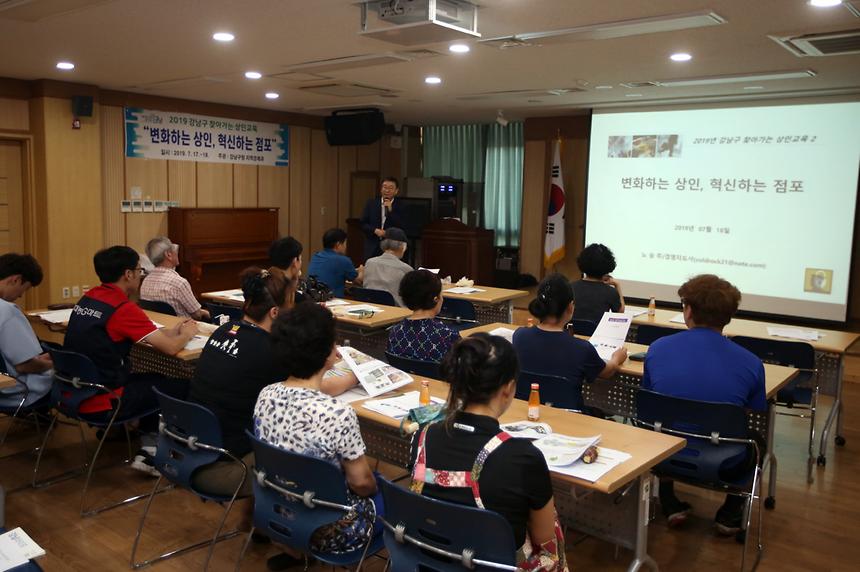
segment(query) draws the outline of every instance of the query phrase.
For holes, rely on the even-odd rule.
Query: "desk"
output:
[[[16,382],[15,378],[9,376],[4,374],[0,374],[0,389],[9,388],[15,386]]]
[[[818,362],[819,379],[822,392],[836,397],[825,423],[821,436],[818,460],[818,465],[826,465],[826,455],[829,435],[835,422],[836,426],[835,443],[840,446],[844,445],[842,407],[842,392],[844,372],[844,357],[847,350],[860,337],[859,333],[804,327],[815,330],[824,335],[819,340],[810,342],[819,357]],[[768,335],[767,327],[783,325],[760,321],[735,318],[725,327],[723,333],[730,337],[739,335],[772,340],[787,340]],[[635,334],[635,327],[641,324],[650,324],[678,329],[686,329],[686,325],[670,321],[680,311],[658,309],[652,318],[644,314],[634,318],[629,336]]]
[[[467,300],[473,303],[476,309],[476,315],[479,325],[494,322],[513,322],[513,300],[528,296],[528,292],[524,291],[475,285],[474,287],[484,291],[467,294],[454,294],[447,291],[457,286],[452,284],[443,287],[443,293],[444,297]]]
[[[613,379],[597,379],[590,383],[583,384],[583,399],[586,404],[611,414],[629,418],[636,417],[636,397],[644,371],[644,362],[627,359],[621,366]],[[775,454],[775,400],[777,393],[799,374],[798,369],[770,364],[764,364],[766,396],[769,405],[765,412],[747,411],[748,427],[755,430],[766,439],[766,451],[764,457],[764,465],[769,464],[770,473],[767,503],[770,508],[775,501],[777,469],[777,460]],[[480,332],[488,332],[499,327],[518,329],[514,324],[493,323],[461,331],[461,336],[465,337]],[[648,346],[628,342],[624,345],[630,354],[647,351]],[[584,340],[588,337],[576,336]]]
[[[200,357],[202,349],[190,350],[182,350],[174,356],[169,356],[144,343],[137,343],[132,349],[130,355],[132,362],[133,371],[155,372],[170,377],[185,379],[189,379],[193,377],[196,360]],[[26,314],[36,335],[40,339],[57,343],[62,343],[68,323],[53,324],[43,321],[37,314],[46,310],[34,310]],[[176,323],[187,319],[151,311],[144,311],[151,320],[166,327],[173,327]],[[218,327],[211,324],[198,322],[199,335],[207,337]]]
[[[344,314],[351,306],[364,303],[351,300],[344,300],[349,304],[328,307],[337,318],[337,342],[342,345],[348,340],[350,345],[361,351],[379,359],[385,360],[385,353],[388,337],[387,328],[392,325],[401,321],[412,314],[410,310],[400,307],[375,304],[370,304],[382,310],[373,315],[362,319]],[[223,304],[238,307],[242,307],[241,289],[224,291],[203,293],[201,297]]]
[[[556,433],[581,436],[601,434],[601,446],[624,451],[632,455],[630,459],[616,467],[594,483],[553,472],[554,499],[561,523],[633,550],[635,555],[628,570],[638,570],[647,564],[656,569],[655,563],[647,554],[647,533],[651,484],[650,471],[654,466],[682,449],[686,443],[683,439],[640,429],[631,426],[542,406],[540,412],[540,420],[549,424]],[[368,450],[368,455],[405,468],[410,460],[410,437],[400,435],[399,422],[361,407],[362,401],[354,402]],[[502,422],[522,420],[526,418],[528,403],[515,399],[511,407],[502,418]],[[431,395],[447,398],[448,384],[430,379]],[[421,377],[414,376],[417,380],[402,390],[419,390]]]

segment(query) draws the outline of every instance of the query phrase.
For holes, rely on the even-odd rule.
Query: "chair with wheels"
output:
[[[528,400],[532,383],[539,383],[540,391],[541,404],[570,411],[582,413],[585,408],[582,396],[582,383],[575,383],[564,377],[522,370],[518,375],[516,387],[516,399]]]
[[[443,301],[442,306],[437,318],[446,322],[455,329],[460,330],[475,327],[478,323],[477,316],[475,307],[473,303],[467,300],[443,297]]]
[[[383,290],[352,286],[350,290],[350,295],[353,300],[365,303],[392,306],[398,306],[394,298],[390,292]]]
[[[687,439],[686,447],[654,468],[655,475],[712,490],[740,495],[746,498],[742,530],[736,539],[744,543],[740,571],[745,569],[749,538],[748,532],[752,516],[754,500],[758,499],[758,527],[756,545],[756,557],[753,569],[757,566],[763,550],[761,538],[762,518],[761,472],[762,456],[757,440],[751,437],[747,427],[747,413],[744,408],[733,404],[698,401],[664,395],[641,388],[637,393],[635,425]],[[742,466],[750,460],[756,461],[743,474],[730,480],[724,478],[723,468]]]
[[[804,342],[764,339],[742,336],[733,336],[731,340],[760,358],[763,362],[797,368],[799,372],[798,376],[776,394],[776,405],[784,409],[776,414],[809,419],[809,436],[807,448],[808,455],[807,470],[807,482],[811,484],[814,479],[813,466],[815,462],[814,452],[816,407],[819,394],[819,380],[815,350],[810,343]],[[822,464],[822,457],[818,462]]]
[[[205,306],[211,317],[211,322],[217,325],[221,325],[221,316],[226,316],[228,321],[237,321],[243,319],[244,312],[241,308],[233,306],[211,302],[207,302]]]
[[[139,307],[143,309],[169,315],[176,316],[177,314],[175,310],[168,302],[140,299],[138,302]]]
[[[255,455],[255,465],[252,472],[254,492],[254,506],[253,527],[246,540],[236,566],[238,570],[254,530],[259,530],[274,541],[313,557],[327,565],[344,567],[355,566],[359,569],[367,556],[375,554],[383,547],[382,535],[371,537],[365,545],[348,552],[338,554],[324,553],[312,550],[311,542],[314,532],[321,527],[338,521],[353,509],[348,498],[344,475],[340,467],[325,460],[288,451],[260,440],[248,433]]]
[[[598,324],[590,320],[578,319],[572,319],[568,324],[568,328],[572,331],[574,335],[587,336],[592,336]]]
[[[437,362],[425,361],[396,355],[386,351],[385,353],[388,363],[394,367],[408,373],[440,380],[441,375],[439,369],[441,365]]]
[[[146,494],[136,495],[120,501],[110,503],[94,508],[86,506],[87,494],[94,470],[105,441],[113,427],[120,425],[124,427],[128,452],[127,464],[131,461],[133,454],[130,435],[126,424],[156,412],[157,408],[128,415],[124,415],[120,413],[122,398],[102,383],[98,370],[93,362],[83,354],[62,350],[51,350],[51,355],[54,366],[54,382],[51,395],[51,402],[56,412],[78,423],[86,458],[86,448],[83,428],[84,424],[103,430],[95,451],[89,460],[85,460],[81,468],[87,471],[81,495],[80,514],[84,518],[145,498]],[[103,418],[97,419],[80,414],[79,408],[84,401],[97,395],[109,395],[112,407]],[[54,482],[39,482],[37,478],[42,455],[58,420],[59,415],[55,414],[42,442],[34,471],[33,482],[34,488],[40,488]]]
[[[160,561],[208,546],[208,552],[202,569],[207,570],[216,542],[237,536],[240,532],[236,530],[221,534],[225,522],[247,476],[247,468],[243,462],[224,448],[219,420],[211,411],[201,405],[177,399],[154,389],[161,408],[161,416],[157,446],[153,462],[160,475],[153,487],[141,516],[131,553],[130,563],[133,569],[138,569]],[[140,562],[136,561],[136,555],[145,523],[155,495],[159,490],[162,480],[166,480],[174,485],[188,490],[202,499],[226,505],[223,515],[212,537],[159,555]],[[240,468],[243,476],[232,495],[211,495],[195,489],[191,481],[196,470],[222,459],[228,459]]]
[[[668,327],[649,324],[641,324],[637,326],[635,338],[635,343],[645,345],[649,345],[661,338],[681,332],[683,330]]]
[[[484,509],[433,499],[396,486],[386,480],[380,480],[387,513],[382,520],[385,528],[384,540],[389,556],[391,569],[395,571],[462,572],[466,570],[516,570],[516,548],[510,524],[497,513]]]

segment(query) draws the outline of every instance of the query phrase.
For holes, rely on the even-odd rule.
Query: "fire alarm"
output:
[[[81,122],[79,118],[74,118],[72,124],[72,128],[75,129],[80,129],[81,127]]]

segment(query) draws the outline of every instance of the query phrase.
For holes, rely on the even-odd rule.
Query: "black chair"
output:
[[[127,423],[157,412],[158,408],[134,413],[133,415],[120,415],[122,398],[102,383],[99,373],[94,363],[86,355],[64,350],[51,350],[51,355],[54,366],[54,382],[51,395],[51,403],[56,412],[78,422],[85,458],[87,453],[83,429],[83,424],[102,429],[102,433],[95,451],[90,460],[83,463],[87,473],[81,495],[80,512],[81,517],[91,516],[145,498],[146,494],[137,495],[95,508],[88,508],[86,502],[87,494],[95,466],[106,439],[114,426],[120,425],[124,427],[128,452],[126,463],[131,461],[133,454]],[[97,395],[109,395],[112,408],[104,419],[97,419],[80,413],[79,408],[84,401]],[[34,471],[33,486],[37,488],[53,483],[36,482],[42,455],[59,417],[55,414],[41,444]]]
[[[390,292],[384,290],[374,289],[352,286],[350,290],[350,295],[353,300],[366,303],[390,306],[398,306],[393,296]]]
[[[646,324],[641,324],[637,326],[635,338],[635,343],[645,345],[649,345],[661,338],[681,332],[684,330],[669,327]]]
[[[590,320],[578,319],[573,319],[568,323],[568,328],[572,330],[575,335],[588,336],[590,337],[594,332],[598,324]]]
[[[777,414],[808,419],[810,424],[808,445],[807,482],[813,483],[813,474],[816,406],[819,393],[819,380],[815,350],[810,343],[792,341],[765,339],[742,336],[735,336],[730,339],[760,358],[764,362],[800,369],[798,376],[777,393],[775,405],[792,410],[807,410],[808,414],[783,411],[778,411]],[[819,464],[823,464],[823,456],[819,456]]]
[[[366,556],[377,553],[383,546],[382,535],[370,538],[364,547],[340,554],[322,553],[311,550],[311,540],[315,531],[321,527],[338,521],[353,509],[347,496],[346,485],[341,467],[325,460],[292,452],[259,440],[248,432],[255,453],[255,465],[253,470],[254,504],[253,528],[248,535],[239,557],[236,568],[238,570],[254,530],[259,529],[273,541],[310,555],[327,565],[345,567],[357,564],[359,570]]]
[[[744,408],[733,404],[706,402],[673,397],[641,389],[637,393],[635,424],[657,431],[685,438],[687,442],[685,448],[653,468],[658,477],[665,477],[712,490],[744,496],[746,500],[742,530],[737,540],[744,542],[741,563],[741,572],[745,567],[747,547],[754,500],[758,497],[759,511],[756,560],[753,569],[757,566],[762,553],[761,534],[762,517],[761,502],[761,467],[762,455],[757,441],[750,437],[747,427],[747,413]],[[726,480],[721,473],[723,467],[733,467],[748,460],[751,454],[755,462],[749,470],[735,480]]]
[[[440,379],[441,375],[439,370],[440,366],[439,362],[424,361],[396,355],[386,351],[385,353],[388,363],[394,367],[408,373],[430,378],[435,379]]]
[[[140,299],[138,302],[138,306],[144,310],[152,311],[164,314],[175,316],[178,314],[168,302]]]
[[[211,411],[201,405],[173,398],[154,389],[161,408],[161,419],[157,447],[153,462],[160,475],[153,487],[141,517],[132,549],[130,562],[133,569],[138,569],[160,561],[208,546],[209,550],[202,569],[207,570],[216,543],[238,535],[240,531],[236,530],[221,534],[225,522],[247,476],[248,469],[241,460],[222,447],[222,434],[219,420]],[[187,489],[202,499],[227,505],[213,537],[184,547],[172,550],[141,562],[135,560],[144,525],[155,495],[160,492],[159,487],[164,478],[174,485]],[[241,468],[243,478],[231,495],[212,495],[195,489],[192,482],[193,475],[196,470],[226,457]]]
[[[205,306],[211,317],[211,322],[217,325],[221,325],[220,316],[227,316],[227,321],[237,321],[242,319],[244,314],[243,308],[211,302],[207,302]]]
[[[553,407],[581,413],[584,409],[584,404],[582,396],[582,383],[576,383],[564,377],[521,370],[517,378],[516,393],[516,398],[528,401],[532,383],[539,383],[541,404]]]
[[[498,514],[492,511],[438,500],[420,495],[399,487],[385,480],[380,481],[387,514],[381,519],[385,527],[384,539],[392,571],[460,572],[467,570],[516,570],[516,548],[510,524]]]
[[[478,324],[477,316],[475,307],[473,303],[467,300],[450,298],[443,296],[443,301],[442,306],[437,318],[450,323],[456,329],[460,330],[473,327]]]

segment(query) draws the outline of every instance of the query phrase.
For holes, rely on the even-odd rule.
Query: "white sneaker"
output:
[[[161,475],[152,462],[152,457],[155,452],[155,447],[142,447],[137,453],[130,464],[130,467],[135,470],[145,473],[151,476],[157,477]]]

